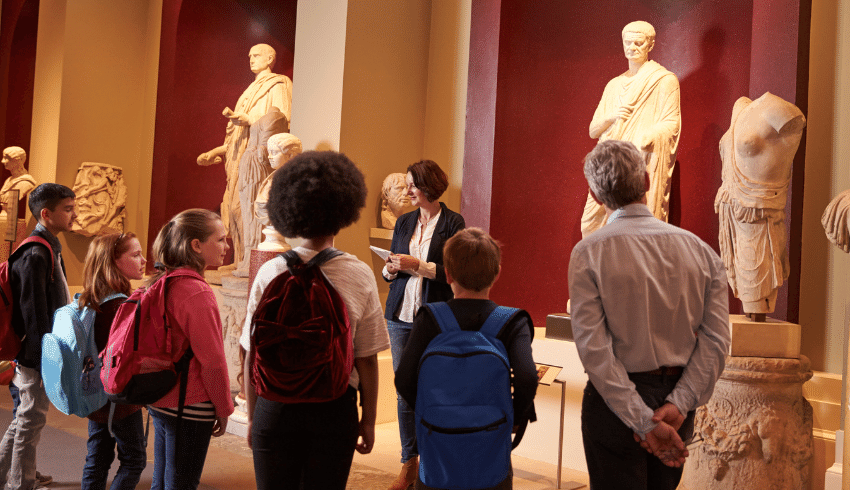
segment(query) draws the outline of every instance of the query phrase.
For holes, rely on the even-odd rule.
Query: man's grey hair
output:
[[[625,37],[626,32],[633,32],[643,34],[646,38],[648,42],[652,43],[656,36],[656,32],[653,26],[647,22],[643,21],[635,21],[626,25],[622,30],[621,37]]]
[[[591,190],[596,196],[607,208],[615,210],[642,199],[646,192],[645,184],[646,164],[640,151],[630,142],[614,140],[608,140],[598,144],[584,159],[584,173]]]

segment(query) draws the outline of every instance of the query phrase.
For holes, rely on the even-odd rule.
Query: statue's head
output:
[[[26,160],[26,153],[21,147],[13,146],[3,150],[2,157],[2,163],[7,170],[11,170],[19,166],[23,166]]]
[[[271,69],[274,65],[276,60],[276,52],[269,44],[257,44],[250,49],[249,54],[249,61],[251,71],[256,74],[261,72],[267,69]]]
[[[385,178],[382,185],[382,211],[390,211],[396,218],[407,212],[411,211],[415,209],[411,204],[409,197],[407,195],[407,191],[404,173],[392,173]]]
[[[625,55],[627,59],[641,64],[647,61],[650,52],[654,46],[656,33],[652,25],[644,21],[637,21],[627,24],[622,31],[622,38]]]
[[[301,140],[297,137],[289,133],[280,133],[270,136],[267,143],[267,149],[271,166],[275,169],[279,168],[291,159],[303,152],[303,148]]]

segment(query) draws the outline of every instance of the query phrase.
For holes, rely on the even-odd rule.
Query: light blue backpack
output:
[[[78,309],[78,293],[73,302],[56,310],[54,316],[52,333],[44,334],[42,342],[42,377],[48,398],[56,408],[65,414],[85,417],[104,406],[108,400],[100,380],[101,362],[95,341],[94,324],[96,312],[90,308]],[[103,300],[101,304],[116,298],[126,298],[124,294],[114,293]]]

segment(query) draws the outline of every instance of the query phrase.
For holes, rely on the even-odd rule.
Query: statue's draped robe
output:
[[[681,122],[679,84],[675,75],[654,61],[646,61],[634,76],[621,75],[611,80],[606,86],[591,123],[591,128],[616,112],[620,106],[629,106],[633,108],[631,115],[625,119],[618,119],[599,136],[599,142],[610,140],[622,140],[631,142],[641,150],[641,142],[647,135],[652,143],[651,152],[642,151],[646,161],[651,183],[647,196],[648,207],[658,219],[667,221],[669,212],[670,185],[680,133]],[[588,195],[581,223],[582,232],[585,237],[605,224],[605,209]]]
[[[251,125],[249,140],[239,166],[239,177],[238,190],[243,230],[243,241],[244,253],[242,257],[234,257],[238,270],[247,277],[250,264],[250,250],[256,247],[261,241],[263,224],[254,216],[254,203],[257,197],[260,185],[273,171],[268,157],[267,144],[270,137],[276,134],[287,132],[289,128],[289,119],[281,112],[274,109]]]
[[[238,187],[240,162],[248,144],[251,126],[237,126],[232,121],[227,124],[225,143],[225,168],[227,179],[227,184],[221,207],[222,221],[233,242],[234,260],[237,264],[244,255],[242,215]],[[272,107],[279,109],[285,116],[287,121],[291,121],[291,103],[292,81],[284,75],[267,73],[257,78],[240,96],[234,109],[234,113],[243,113],[247,115],[251,125],[267,114]]]

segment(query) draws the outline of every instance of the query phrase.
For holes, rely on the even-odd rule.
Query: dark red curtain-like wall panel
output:
[[[633,20],[648,20],[657,30],[656,45],[650,56],[678,76],[681,88],[682,130],[671,199],[671,222],[693,232],[716,248],[718,226],[712,203],[722,178],[718,141],[729,125],[732,107],[737,97],[749,94],[752,23],[752,3],[733,0],[562,2],[527,2],[520,0],[502,0],[501,5],[495,135],[490,233],[503,243],[502,275],[492,293],[495,301],[529,309],[537,326],[544,326],[546,314],[565,311],[568,298],[567,277],[570,252],[580,238],[580,219],[588,190],[582,171],[582,159],[596,144],[588,135],[588,126],[607,81],[628,69],[621,43],[621,29]]]
[[[23,148],[29,157],[31,132],[35,65],[39,0],[3,0],[0,33],[0,150],[10,146],[18,146]],[[0,183],[4,182],[11,174],[0,165]],[[25,215],[25,209],[21,208],[18,214],[22,219]]]
[[[238,98],[255,78],[248,65],[248,53],[252,45],[263,43],[271,45],[277,51],[277,60],[273,71],[292,77],[297,0],[167,0],[163,5],[162,28],[149,230],[149,246],[153,242],[160,227],[174,215],[187,208],[203,208],[218,211],[226,182],[223,164],[202,168],[195,163],[198,155],[223,144],[227,119],[220,114],[225,107],[233,108]]]

